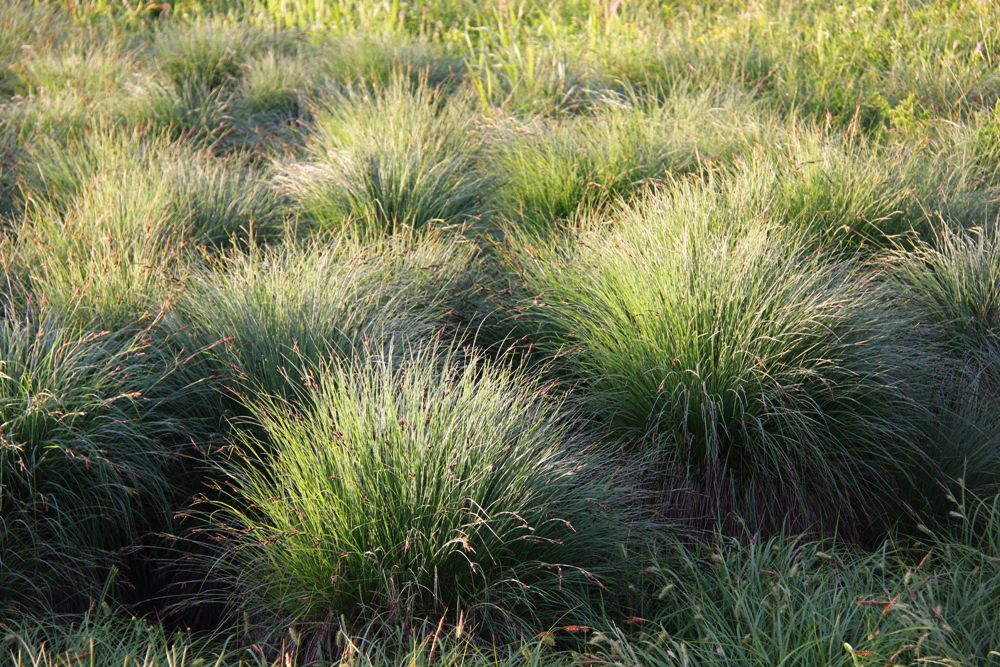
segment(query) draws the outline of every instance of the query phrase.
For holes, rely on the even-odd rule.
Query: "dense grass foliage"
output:
[[[618,224],[609,232],[599,229],[524,259],[526,278],[536,301],[528,316],[539,324],[539,341],[555,353],[568,346],[565,365],[581,384],[581,398],[613,427],[655,452],[658,469],[692,474],[719,506],[710,510],[722,517],[734,508],[753,506],[756,519],[812,523],[834,517],[871,522],[885,509],[882,501],[898,492],[890,482],[915,455],[910,445],[921,420],[919,409],[905,389],[923,359],[900,340],[913,332],[895,314],[880,312],[880,295],[856,284],[859,267],[830,261],[768,230],[765,220],[747,220],[748,229],[720,231],[724,219],[737,217],[709,197],[700,198],[697,218],[690,217],[689,200],[662,195],[616,215]]]
[[[143,333],[78,331],[57,321],[12,315],[0,329],[3,359],[0,381],[4,438],[0,452],[2,555],[2,603],[65,605],[69,592],[82,596],[93,595],[112,561],[112,551],[129,545],[141,531],[168,526],[170,508],[178,500],[171,474],[188,433],[161,406],[182,388],[171,378],[174,362]]]
[[[501,210],[519,225],[546,233],[555,223],[605,207],[617,198],[630,195],[645,184],[668,177],[703,170],[722,159],[731,159],[762,138],[765,129],[751,102],[742,97],[717,99],[714,95],[679,91],[662,105],[611,97],[596,103],[590,115],[570,118],[497,121],[498,128],[493,143],[499,173],[510,174],[501,187]]]
[[[333,244],[287,244],[279,248],[226,255],[192,275],[179,309],[193,349],[212,348],[207,354],[219,361],[219,372],[236,383],[229,385],[240,393],[248,392],[293,398],[296,389],[308,384],[310,375],[329,358],[350,357],[358,350],[386,348],[435,336],[436,330],[448,325],[449,303],[469,268],[473,246],[452,237],[429,235],[365,244],[345,235]]]
[[[647,573],[658,592],[638,640],[609,633],[601,642],[610,653],[624,656],[629,664],[727,664],[773,665],[791,661],[798,664],[859,665],[871,660],[880,664],[994,664],[999,656],[988,649],[998,643],[995,619],[1000,572],[996,557],[998,505],[973,499],[955,506],[952,530],[964,535],[957,543],[953,532],[922,539],[912,560],[887,546],[870,554],[803,540],[752,538],[746,541],[722,537],[711,545],[666,544]]]
[[[308,161],[288,166],[284,186],[319,229],[354,227],[368,233],[404,228],[415,229],[428,225],[469,225],[483,220],[491,183],[478,164],[477,143],[470,132],[472,106],[419,83],[415,89],[408,78],[395,77],[386,89],[374,92],[356,88],[325,103],[325,107],[316,111],[315,133],[307,142]]]
[[[605,476],[598,460],[584,459],[583,443],[569,431],[566,412],[539,397],[543,388],[522,374],[434,347],[403,352],[402,360],[384,352],[318,370],[296,407],[267,398],[252,403],[252,412],[266,436],[266,442],[243,441],[244,456],[262,459],[263,467],[234,460],[231,474],[240,494],[221,504],[211,519],[223,532],[229,552],[221,576],[234,577],[240,606],[269,627],[276,615],[306,634],[332,632],[332,620],[380,616],[390,623],[405,618],[447,615],[491,636],[516,636],[540,617],[550,624],[573,607],[581,585],[599,591],[618,584],[612,564],[624,532],[623,487]]]
[[[0,6],[0,656],[21,665],[299,665],[1000,664],[997,503],[1000,486],[1000,41],[1000,4],[988,2],[753,2],[378,0],[9,0]]]

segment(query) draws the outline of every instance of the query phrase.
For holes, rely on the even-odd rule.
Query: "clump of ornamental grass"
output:
[[[236,83],[241,65],[247,60],[272,49],[287,51],[293,47],[295,41],[292,33],[277,31],[235,22],[224,18],[215,17],[185,21],[169,21],[158,27],[152,38],[156,66],[177,85],[200,84],[211,90]]]
[[[911,397],[920,385],[921,346],[901,341],[909,323],[900,315],[882,307],[883,298],[861,278],[859,265],[828,260],[771,227],[763,217],[744,218],[738,227],[725,202],[700,189],[688,189],[676,203],[669,191],[620,210],[607,225],[595,225],[566,241],[523,247],[520,264],[532,301],[525,316],[537,330],[533,339],[551,354],[564,354],[565,378],[580,383],[579,398],[596,415],[651,456],[655,474],[687,477],[708,496],[703,511],[720,518],[733,510],[752,523],[833,529],[838,520],[856,528],[886,519],[918,453],[910,443],[924,414]]]
[[[287,166],[282,181],[285,191],[294,199],[312,225],[319,230],[356,229],[371,235],[403,228],[477,224],[488,212],[487,204],[493,180],[481,167],[481,143],[469,129],[474,117],[471,105],[464,97],[446,96],[443,92],[396,75],[387,87],[374,90],[354,86],[315,109],[315,128],[306,145],[307,160]]]
[[[85,330],[53,319],[8,314],[0,325],[0,416],[3,424],[0,448],[0,603],[37,606],[73,604],[98,591],[109,566],[115,562],[117,549],[129,546],[141,532],[166,526],[176,487],[170,476],[179,445],[189,434],[161,408],[181,388],[171,374],[176,365],[168,352],[154,345],[146,332]]]
[[[265,241],[277,241],[288,230],[291,219],[287,203],[261,172],[242,166],[236,158],[223,159],[215,158],[205,152],[185,153],[181,151],[180,157],[173,160],[167,167],[164,174],[172,191],[169,210],[187,239],[197,244],[216,249]]]
[[[179,293],[178,277],[183,271],[183,255],[187,247],[201,244],[211,249],[275,238],[285,229],[286,214],[282,200],[268,184],[231,160],[222,160],[159,137],[96,132],[69,144],[70,151],[58,141],[41,142],[30,154],[36,176],[23,182],[32,204],[20,231],[18,250],[25,265],[32,265],[30,280],[39,298],[54,309],[96,319],[108,326],[153,313]]]
[[[43,92],[52,96],[71,91],[99,103],[98,98],[112,96],[120,91],[137,76],[139,66],[137,53],[126,48],[119,37],[105,35],[93,41],[80,39],[70,40],[57,49],[47,49],[29,52],[17,67],[25,94],[35,94]]]
[[[245,64],[271,53],[288,57],[295,52],[296,38],[292,33],[238,22],[226,18],[212,17],[183,21],[169,20],[157,27],[152,36],[152,52],[157,74],[166,80],[167,86],[149,86],[140,98],[143,103],[138,113],[148,117],[162,127],[169,127],[178,135],[193,138],[204,146],[213,146],[222,151],[252,144],[253,128],[243,126],[249,120],[239,98],[241,74]]]
[[[100,126],[68,137],[44,133],[31,141],[25,152],[19,185],[26,199],[50,205],[64,212],[95,176],[101,171],[120,172],[134,166],[146,168],[166,160],[170,151],[166,150],[166,141],[158,142],[142,130],[120,131],[113,127]]]
[[[65,141],[44,136],[26,152],[21,187],[27,198],[52,205],[56,210],[66,210],[72,202],[87,198],[95,180],[132,181],[133,187],[152,193],[164,190],[163,214],[170,218],[170,232],[193,242],[215,248],[224,246],[238,238],[245,244],[251,236],[261,241],[278,237],[284,230],[287,216],[283,200],[260,174],[240,164],[238,157],[217,158],[182,141],[171,141],[163,132],[140,130],[123,131],[113,127],[102,127]]]
[[[17,106],[26,107],[22,114],[29,125],[53,127],[57,135],[72,135],[94,125],[116,125],[126,128],[147,124],[171,132],[176,136],[183,134],[206,143],[218,140],[225,130],[227,112],[231,106],[232,91],[218,89],[198,79],[172,80],[167,72],[145,66],[147,54],[135,42],[93,26],[90,31],[69,31],[59,45],[36,50],[28,49],[12,71],[17,74],[20,88],[27,97],[18,100]]]
[[[169,214],[170,191],[163,179],[154,179],[145,171],[124,170],[119,172],[103,172],[88,180],[84,191],[62,212],[49,205],[40,205],[26,217],[19,234],[17,249],[22,265],[31,267],[29,279],[33,291],[49,311],[68,314],[101,327],[115,328],[155,313],[177,293],[176,275],[179,270],[183,241],[180,232],[170,233],[173,220]]]
[[[297,117],[302,109],[301,99],[314,84],[310,63],[300,54],[291,55],[278,53],[271,50],[242,64],[237,93],[237,108],[243,124],[254,124],[275,125]]]
[[[408,78],[414,84],[423,83],[433,88],[449,87],[458,83],[466,71],[465,59],[449,56],[449,47],[430,42],[408,38],[400,34],[376,35],[343,34],[311,45],[309,63],[318,80],[339,85],[369,85],[373,87],[385,87],[398,77]]]
[[[221,365],[219,373],[231,379],[230,387],[239,391],[289,397],[307,382],[310,370],[335,357],[350,357],[368,344],[378,346],[430,337],[447,322],[455,289],[472,261],[474,247],[459,237],[435,234],[365,243],[343,236],[328,244],[288,242],[280,247],[225,255],[192,276],[179,306],[188,333],[200,348],[217,344],[211,353]]]
[[[927,220],[913,183],[899,176],[900,165],[876,149],[863,146],[840,146],[821,141],[817,135],[804,134],[794,138],[787,148],[751,164],[737,178],[744,181],[740,185],[756,192],[762,206],[771,211],[773,216],[797,233],[810,236],[819,244],[827,247],[872,245],[885,247],[888,238],[919,229]]]
[[[936,340],[943,353],[937,362],[939,387],[934,400],[936,426],[926,434],[925,446],[935,463],[950,478],[963,478],[970,489],[980,494],[996,493],[1000,471],[1000,426],[996,406],[1000,400],[1000,238],[995,227],[956,230],[939,224],[931,240],[918,239],[887,254],[885,260],[889,267],[887,277],[891,288],[899,293],[902,303]]]
[[[29,0],[13,0],[5,4],[5,10],[0,19],[0,96],[6,96],[25,91],[17,67],[22,61],[26,49],[44,49],[59,41],[58,36],[64,34],[68,26],[65,14],[60,13],[55,6],[34,3]]]
[[[978,175],[981,170],[967,157],[958,156],[954,147],[919,148],[907,144],[882,146],[861,139],[833,142],[811,129],[798,129],[788,133],[786,142],[735,162],[725,196],[753,201],[771,217],[797,234],[809,236],[820,247],[849,252],[861,247],[876,249],[895,246],[900,239],[933,236],[937,220],[943,218],[955,228],[971,226],[989,213],[997,191]]]
[[[233,602],[254,623],[278,637],[290,628],[319,653],[330,648],[324,635],[336,629],[336,618],[352,624],[375,616],[396,623],[412,619],[448,619],[498,638],[547,627],[603,592],[617,594],[616,551],[624,535],[624,485],[608,475],[605,461],[582,453],[586,443],[570,430],[567,411],[530,376],[505,364],[490,364],[474,353],[432,344],[336,361],[318,370],[293,404],[263,395],[251,402],[251,411],[267,442],[244,437],[242,451],[263,466],[235,457],[224,464],[234,489],[232,497],[215,503],[209,516],[222,550],[213,572],[239,590]]]
[[[745,100],[729,97],[719,104],[708,94],[695,95],[677,90],[664,104],[654,104],[638,99],[607,98],[594,105],[591,114],[566,118],[538,119],[526,122],[509,121],[497,126],[498,134],[493,143],[493,162],[503,178],[498,207],[514,223],[542,232],[553,229],[559,222],[605,206],[654,180],[705,169],[717,161],[730,159],[759,140],[765,130]]]
[[[983,354],[990,356],[1000,349],[1000,230],[995,225],[967,230],[955,230],[940,224],[932,238],[915,241],[912,246],[892,252],[887,259],[891,269],[890,276],[919,320],[935,326],[942,343],[948,346],[952,355],[960,359],[972,359]]]

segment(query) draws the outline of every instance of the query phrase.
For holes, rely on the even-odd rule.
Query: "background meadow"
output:
[[[568,665],[1000,665],[1000,6],[988,1],[797,2],[362,0],[0,0],[0,655],[15,666]]]

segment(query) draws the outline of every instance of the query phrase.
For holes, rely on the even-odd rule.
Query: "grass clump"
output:
[[[943,353],[937,361],[939,388],[935,394],[936,426],[927,436],[927,448],[934,453],[934,461],[952,478],[963,478],[970,489],[979,494],[996,494],[1000,470],[1000,427],[996,407],[1000,400],[1000,249],[995,227],[957,230],[940,225],[932,240],[918,240],[909,247],[890,252],[887,259],[890,284],[901,293],[904,304],[938,341]]]
[[[95,45],[81,44],[68,44],[57,52],[47,50],[31,53],[18,65],[24,91],[29,94],[45,93],[54,96],[66,92],[77,92],[82,98],[91,100],[116,94],[135,76],[138,65],[135,54],[125,47],[120,38],[110,36],[107,40]]]
[[[199,347],[223,343],[213,351],[227,377],[235,379],[240,390],[289,397],[307,381],[310,370],[337,356],[350,357],[368,344],[378,347],[429,337],[447,322],[453,288],[461,281],[471,262],[473,247],[460,239],[438,234],[414,239],[400,238],[367,245],[343,236],[330,246],[311,243],[225,256],[191,277],[187,294],[179,305],[189,332]]]
[[[376,615],[393,624],[408,618],[447,619],[498,637],[509,637],[533,627],[545,627],[612,582],[624,515],[613,517],[607,508],[618,506],[624,488],[608,480],[597,461],[581,457],[582,441],[570,432],[565,411],[555,402],[541,399],[541,387],[522,372],[486,363],[478,354],[431,346],[334,362],[318,373],[295,406],[267,397],[252,402],[253,413],[269,443],[243,442],[245,452],[264,461],[263,468],[234,459],[228,468],[237,491],[231,501],[218,504],[211,517],[226,546],[218,571],[239,588],[240,603],[256,621],[275,632],[293,625],[298,632],[314,634],[316,652],[326,649],[322,635],[333,630],[335,618],[360,619]]]
[[[821,245],[840,250],[865,246],[872,248],[890,248],[905,236],[931,237],[940,218],[955,228],[973,226],[990,213],[996,197],[996,189],[978,175],[979,170],[970,158],[953,156],[951,147],[879,146],[863,140],[835,144],[811,131],[795,133],[785,150],[751,162],[746,171],[738,172],[737,181],[747,178],[747,187],[758,192],[763,205],[770,207],[791,228],[810,235]]]
[[[668,102],[651,108],[648,103],[610,99],[595,105],[594,114],[568,119],[539,119],[526,123],[513,122],[501,127],[495,141],[496,166],[504,178],[500,196],[500,209],[517,224],[543,233],[562,221],[606,207],[618,198],[629,196],[645,183],[680,174],[699,171],[724,158],[731,158],[754,143],[763,129],[749,113],[746,104],[729,99],[716,106],[709,95],[693,96],[678,92]]]
[[[0,561],[0,601],[38,607],[46,604],[65,605],[97,591],[115,550],[129,545],[141,531],[162,527],[175,491],[169,475],[178,442],[184,437],[184,428],[159,409],[174,390],[168,353],[155,348],[144,333],[83,332],[54,320],[8,317],[0,327],[3,364],[0,385],[3,437],[0,447]]]
[[[97,131],[67,145],[55,140],[40,143],[30,154],[32,178],[22,180],[30,205],[19,233],[18,249],[22,265],[32,265],[30,280],[39,298],[50,307],[100,321],[109,326],[154,313],[179,294],[178,280],[187,262],[181,260],[188,247],[205,246],[212,249],[277,238],[287,227],[285,203],[265,181],[231,160],[223,160],[154,135]]]
[[[199,84],[211,89],[233,84],[237,79],[241,64],[247,60],[272,48],[289,49],[294,42],[289,33],[268,30],[220,18],[202,18],[179,24],[175,23],[155,32],[152,40],[156,55],[156,62],[160,70],[178,85]]]
[[[63,214],[49,206],[41,207],[27,218],[20,232],[17,250],[21,266],[32,266],[29,278],[32,289],[46,308],[59,313],[72,314],[83,322],[103,327],[121,327],[155,313],[178,292],[174,277],[180,266],[181,239],[166,233],[173,221],[167,212],[170,194],[164,182],[152,183],[145,172],[128,171],[122,174],[101,173],[88,182],[85,193],[74,200]]]
[[[480,222],[486,214],[491,180],[481,168],[480,144],[469,131],[473,117],[470,105],[419,83],[416,87],[399,75],[383,90],[367,91],[357,87],[316,110],[316,130],[307,143],[308,160],[288,166],[283,180],[285,188],[318,230],[356,229],[371,235],[402,228],[419,228],[428,225],[468,225]]]
[[[942,342],[948,345],[952,354],[961,359],[983,355],[990,358],[1000,347],[1000,232],[993,226],[968,230],[954,230],[941,226],[933,239],[917,241],[915,247],[894,253],[890,259],[893,278],[904,292],[907,302],[921,320],[936,327]]]
[[[0,98],[25,91],[18,69],[26,50],[37,48],[48,48],[59,41],[57,37],[69,27],[66,16],[51,6],[39,5],[28,0],[12,0],[6,4],[4,13],[0,20]]]
[[[163,191],[162,214],[169,219],[167,233],[194,243],[216,248],[224,246],[236,239],[245,244],[251,236],[259,240],[273,240],[285,230],[286,208],[283,200],[260,173],[242,165],[237,158],[216,158],[206,151],[194,149],[185,142],[172,141],[162,132],[141,130],[123,131],[112,127],[96,129],[65,141],[45,137],[28,150],[20,184],[26,198],[47,204],[59,211],[66,210],[72,202],[86,199],[98,180],[132,179],[135,188],[148,193]]]
[[[727,227],[735,213],[710,196],[695,189],[696,198],[661,195],[619,212],[610,230],[599,229],[531,253],[521,264],[528,287],[537,298],[527,317],[538,326],[537,341],[551,351],[570,349],[565,362],[568,375],[582,383],[581,397],[591,411],[653,452],[656,467],[689,473],[718,506],[703,509],[718,517],[741,507],[754,507],[754,520],[775,527],[785,521],[811,527],[824,520],[831,529],[838,516],[869,522],[881,518],[894,493],[892,478],[914,454],[906,443],[920,411],[907,396],[903,381],[919,383],[919,376],[906,376],[920,356],[898,340],[905,323],[881,309],[879,294],[858,287],[855,266],[830,262],[767,228],[764,220],[744,220],[743,232]],[[697,217],[688,217],[696,201]]]

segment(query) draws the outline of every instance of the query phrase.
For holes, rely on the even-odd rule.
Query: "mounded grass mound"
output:
[[[51,309],[110,327],[157,313],[180,294],[180,277],[186,272],[186,253],[200,245],[211,249],[278,238],[288,227],[285,204],[267,183],[230,160],[221,160],[159,136],[99,130],[66,146],[55,140],[38,145],[31,153],[35,178],[26,179],[23,188],[30,204],[18,234],[17,250],[21,266],[31,267],[29,279],[39,300]]]
[[[956,230],[980,224],[988,215],[995,215],[996,187],[983,178],[983,170],[969,157],[958,157],[954,146],[880,146],[863,140],[832,144],[812,132],[805,132],[793,137],[786,149],[752,166],[747,172],[764,202],[795,231],[811,235],[822,247],[840,250],[865,246],[877,249],[891,247],[908,234],[930,239],[942,219]]]
[[[59,36],[65,33],[69,25],[66,15],[52,6],[38,5],[27,0],[12,0],[6,4],[4,13],[0,20],[0,98],[24,91],[24,86],[18,71],[22,59],[25,46],[47,48],[59,43]]]
[[[894,253],[888,259],[891,269],[890,275],[919,319],[936,327],[938,336],[956,358],[975,363],[978,356],[982,362],[1000,350],[1000,230],[994,225],[970,230],[953,230],[941,225],[932,239],[917,241],[914,247]]]
[[[245,245],[251,236],[256,240],[273,240],[281,236],[287,226],[288,211],[285,203],[262,175],[241,163],[239,157],[217,158],[182,141],[172,141],[161,131],[140,129],[122,130],[111,127],[99,127],[65,141],[45,136],[27,151],[21,186],[27,200],[48,205],[62,213],[76,201],[87,199],[105,181],[134,179],[133,186],[152,199],[163,190],[162,215],[169,217],[162,232],[200,245],[223,247],[236,239]]]
[[[174,277],[179,270],[182,234],[173,231],[177,222],[169,213],[170,190],[162,179],[151,179],[147,172],[100,172],[85,183],[82,194],[71,201],[64,212],[44,203],[26,216],[19,232],[17,245],[18,263],[26,269],[31,287],[39,302],[52,313],[71,314],[80,321],[105,328],[120,328],[157,312],[178,292]]]
[[[616,581],[624,523],[623,488],[599,461],[582,454],[586,442],[570,431],[567,412],[524,372],[488,363],[476,354],[432,345],[395,355],[381,353],[333,363],[319,371],[294,405],[264,396],[252,403],[252,413],[266,436],[266,445],[247,437],[242,444],[246,461],[236,456],[226,465],[235,490],[231,499],[215,504],[211,517],[224,551],[214,571],[239,590],[237,602],[253,621],[276,635],[291,626],[312,641],[313,653],[330,657],[328,642],[341,619],[349,623],[376,617],[393,624],[409,618],[440,619],[495,638],[547,627],[600,592],[621,593]]]
[[[414,229],[426,226],[475,225],[487,215],[493,179],[482,169],[481,143],[470,130],[475,111],[467,98],[453,96],[398,75],[386,86],[372,90],[356,86],[320,104],[316,110],[315,130],[306,143],[307,160],[287,166],[282,179],[285,189],[317,231],[351,228],[371,236],[403,228]]]
[[[219,17],[201,18],[186,22],[172,22],[154,33],[152,41],[157,67],[177,85],[199,84],[211,89],[234,84],[237,80],[241,65],[249,59],[271,50],[292,51],[295,44],[293,33],[279,30],[270,30]]]
[[[141,532],[164,527],[168,522],[176,487],[170,476],[179,446],[191,433],[161,408],[181,388],[171,373],[176,364],[143,333],[86,332],[54,321],[8,316],[0,326],[0,344],[3,360],[0,375],[0,410],[4,433],[0,445],[0,603],[16,603],[41,608],[77,604],[98,592],[118,549],[129,546]]]
[[[765,219],[744,219],[742,231],[728,226],[736,216],[724,203],[693,190],[697,197],[660,195],[620,212],[610,224],[523,254],[520,265],[531,294],[537,295],[525,317],[538,329],[533,339],[551,353],[565,353],[565,377],[581,384],[580,397],[588,409],[651,454],[653,472],[676,482],[689,475],[696,488],[713,500],[692,510],[720,517],[754,507],[750,520],[764,525],[835,528],[838,520],[857,527],[884,520],[897,492],[896,478],[913,462],[917,451],[910,444],[923,412],[911,397],[919,383],[920,347],[901,342],[907,323],[886,309],[878,292],[863,285],[856,264],[831,262],[768,227]],[[689,215],[693,201],[698,201],[698,216]]]
[[[447,325],[455,288],[464,282],[475,248],[460,237],[442,234],[425,234],[364,243],[344,235],[331,244],[289,243],[277,248],[227,254],[190,277],[186,295],[178,305],[193,348],[213,347],[210,353],[217,361],[219,374],[237,393],[262,391],[273,396],[293,397],[295,389],[309,383],[310,370],[336,357],[349,357],[370,346],[379,347],[433,336],[436,330]]]
[[[889,253],[886,259],[891,288],[899,291],[906,308],[936,337],[943,353],[936,361],[939,387],[935,395],[936,427],[928,434],[926,448],[933,453],[933,459],[949,477],[963,479],[968,488],[981,495],[995,494],[1000,488],[1000,382],[1000,235],[994,226],[969,230],[954,230],[941,225],[932,239],[915,241],[910,247]]]
[[[593,103],[591,112],[581,116],[538,118],[525,122],[509,119],[489,128],[496,134],[491,141],[492,160],[503,179],[498,198],[499,207],[507,219],[520,226],[542,233],[555,229],[559,223],[607,207],[621,197],[627,197],[649,182],[687,173],[705,171],[724,159],[731,159],[760,141],[765,130],[750,101],[738,96],[718,100],[711,94],[694,94],[680,89],[659,105],[638,99],[610,97]]]

